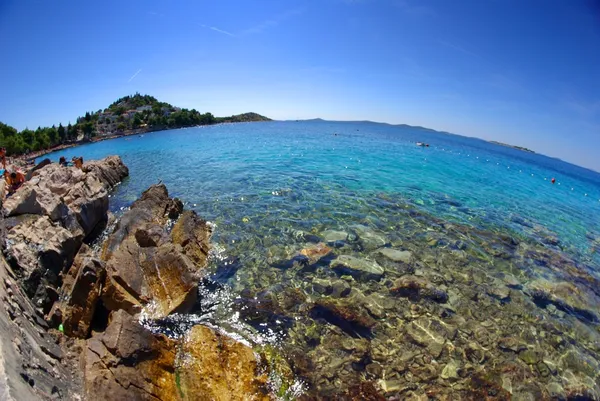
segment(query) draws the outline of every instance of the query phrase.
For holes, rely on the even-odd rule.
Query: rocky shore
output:
[[[174,312],[186,312],[195,304],[198,291],[198,282],[205,275],[212,228],[192,211],[184,211],[182,202],[169,196],[165,185],[153,185],[116,221],[108,211],[109,192],[128,175],[128,170],[119,157],[113,156],[100,161],[85,163],[82,170],[50,164],[38,169],[18,191],[4,202],[2,224],[3,255],[0,264],[0,400],[102,400],[108,397],[115,400],[267,400],[274,389],[267,381],[271,372],[267,359],[262,359],[249,347],[205,326],[195,326],[184,335],[177,338],[151,332],[141,322],[165,317]]]

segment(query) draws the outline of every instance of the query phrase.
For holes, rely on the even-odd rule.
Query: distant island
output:
[[[496,141],[489,141],[489,143],[491,143],[502,146],[508,147],[519,150],[532,153],[536,153],[534,151],[524,147],[517,146],[504,143]]]
[[[33,152],[42,153],[87,142],[97,141],[122,136],[161,130],[225,123],[232,123],[270,121],[270,119],[256,113],[247,113],[226,117],[216,117],[209,113],[201,113],[194,109],[179,108],[165,102],[161,102],[152,96],[136,93],[135,95],[122,97],[103,110],[92,112],[86,112],[84,116],[77,118],[76,123],[65,126],[39,127],[35,130],[25,129],[19,132],[13,127],[0,122],[0,146],[5,147],[9,156],[16,156]]]

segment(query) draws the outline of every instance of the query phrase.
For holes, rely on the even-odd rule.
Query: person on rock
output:
[[[0,147],[0,160],[2,164],[2,167],[5,171],[6,169],[6,148],[4,147]]]
[[[20,171],[12,171],[8,176],[7,182],[8,186],[8,191],[9,195],[15,192],[25,181],[25,175]]]
[[[59,160],[59,165],[62,166],[67,166],[67,162],[65,157],[63,156],[61,156]]]
[[[76,168],[82,169],[83,163],[83,157],[78,157],[80,158],[74,157],[73,157],[72,161]]]

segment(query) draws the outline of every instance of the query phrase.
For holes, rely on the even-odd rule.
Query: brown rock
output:
[[[391,293],[417,301],[422,298],[426,298],[441,303],[446,303],[448,300],[448,296],[446,292],[437,288],[423,277],[408,275],[402,277],[395,281],[393,286],[390,290]]]
[[[133,203],[131,207],[132,210],[145,210],[150,214],[152,221],[156,222],[162,225],[166,222],[166,218],[176,219],[183,210],[183,205],[179,199],[171,199],[168,194],[168,190],[164,184],[157,184],[144,191],[140,198]]]
[[[124,311],[118,311],[111,314],[112,320],[105,333],[93,337],[86,341],[86,347],[82,355],[82,365],[84,373],[84,392],[86,400],[104,400],[108,398],[116,400],[149,400],[160,399],[164,400],[179,399],[175,373],[175,356],[176,342],[162,335],[154,335],[143,327],[131,316]]]
[[[325,319],[329,323],[339,327],[345,332],[353,336],[367,338],[371,337],[371,329],[377,324],[376,320],[372,318],[363,306],[355,304],[345,299],[340,299],[336,300],[327,298],[322,298],[317,300],[311,312],[311,316],[316,319],[321,318]]]
[[[299,253],[309,258],[309,262],[312,264],[315,263],[332,252],[332,249],[328,247],[322,242],[315,245],[310,246],[301,250]]]
[[[54,304],[51,314],[51,320],[62,321],[65,334],[85,339],[89,334],[97,303],[100,296],[105,274],[105,267],[103,262],[91,256],[89,247],[83,245],[68,273],[65,277],[60,292],[61,301]]]
[[[198,325],[193,328],[185,339],[182,348],[183,359],[179,374],[183,398],[199,400],[270,400],[265,384],[267,376],[258,372],[258,363],[252,349],[225,336],[219,334],[206,327]]]
[[[181,310],[192,305],[196,298],[198,278],[197,269],[191,261],[179,250],[178,246],[166,242],[159,247],[140,247],[138,240],[133,236],[129,236],[118,248],[107,262],[107,281],[102,297],[105,306],[111,310],[124,309],[133,314],[139,312],[143,306],[152,302],[151,317],[158,318],[163,317],[176,310]]]
[[[174,225],[171,233],[173,243],[180,245],[183,249],[183,253],[191,259],[195,263],[197,268],[202,268],[206,266],[206,262],[210,245],[210,239],[212,230],[205,220],[201,219],[194,211],[185,211]]]

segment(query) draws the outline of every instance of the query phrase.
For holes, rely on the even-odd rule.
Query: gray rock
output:
[[[348,233],[341,231],[330,230],[326,230],[321,233],[322,239],[323,237],[324,242],[329,243],[327,244],[334,243],[340,241],[347,241],[348,235]]]
[[[342,255],[330,263],[331,268],[343,274],[349,274],[358,277],[368,279],[379,279],[384,273],[384,269],[374,261],[366,260],[347,255]]]
[[[350,227],[355,231],[362,246],[365,251],[371,251],[384,246],[389,243],[388,242],[384,235],[377,233],[369,227],[364,225],[355,225]]]
[[[413,261],[413,256],[412,252],[408,251],[401,251],[396,249],[390,248],[381,248],[375,252],[381,254],[387,258],[395,262],[400,262],[408,264]]]

